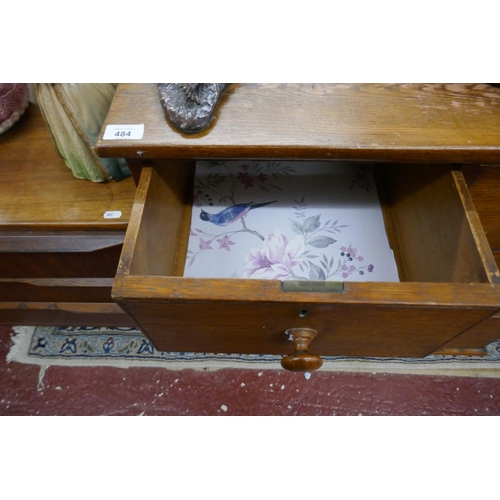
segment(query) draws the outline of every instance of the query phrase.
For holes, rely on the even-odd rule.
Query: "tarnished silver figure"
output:
[[[159,97],[167,119],[176,129],[185,134],[193,134],[201,132],[208,127],[213,118],[220,100],[229,85],[225,83],[158,83]]]

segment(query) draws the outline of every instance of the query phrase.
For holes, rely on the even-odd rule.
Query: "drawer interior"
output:
[[[462,173],[445,165],[432,165],[408,166],[392,165],[383,167],[383,180],[379,186],[385,201],[386,225],[398,264],[401,281],[410,282],[458,283],[485,283],[498,282],[498,270],[493,256],[472,201]]]
[[[373,167],[382,208],[387,236],[395,257],[401,282],[458,283],[498,283],[498,269],[471,200],[462,172],[445,165],[396,165],[380,164]],[[134,243],[128,245],[123,254],[119,273],[141,276],[183,277],[190,228],[194,177],[196,165],[194,161],[170,161],[156,166],[143,169],[128,234]]]

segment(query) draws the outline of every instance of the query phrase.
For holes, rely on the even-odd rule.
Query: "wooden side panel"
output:
[[[500,268],[500,165],[481,165],[483,166],[463,167],[464,174],[470,179],[469,187],[469,191],[491,249],[498,268]]]
[[[497,313],[485,319],[467,330],[441,347],[436,354],[441,352],[446,353],[450,353],[454,350],[476,349],[480,349],[493,342],[500,339],[500,312]]]
[[[0,278],[53,278],[114,277],[117,268],[125,234],[125,231],[93,231],[85,232],[49,231],[5,231],[0,233]]]
[[[491,247],[494,252],[500,252],[500,165],[496,166],[482,166],[480,171],[476,176],[469,189],[472,200],[479,216],[486,236]]]
[[[475,246],[476,247],[490,283],[500,283],[500,273],[490,246],[485,234],[478,214],[475,208],[465,181],[463,174],[459,171],[453,171],[452,174],[459,194],[461,199],[470,231],[473,237]]]
[[[130,273],[144,275],[177,275],[179,268],[182,275],[183,265],[187,249],[187,238],[191,213],[192,184],[195,164],[191,162],[165,162],[162,168],[154,169],[150,167],[143,169],[127,237],[130,241],[125,247],[124,257],[126,261],[130,262]]]
[[[406,282],[408,279],[403,252],[400,239],[398,233],[398,226],[396,217],[393,209],[391,196],[389,186],[386,180],[386,172],[383,166],[373,167],[373,170],[378,196],[384,220],[384,225],[390,248],[392,249],[398,272],[398,277],[401,282]]]
[[[59,326],[63,325],[72,326],[96,326],[133,327],[137,326],[117,304],[87,303],[83,304],[58,302],[0,302],[0,324],[12,325]]]
[[[0,279],[0,301],[11,302],[17,301],[24,302],[94,302],[112,303],[111,292],[113,282],[113,278],[81,278],[61,279],[43,278],[41,279]]]
[[[360,304],[276,303],[214,302],[193,302],[177,301],[169,302],[124,300],[120,303],[131,314],[159,350],[170,351],[286,354],[292,352],[291,344],[282,336],[286,329],[300,326],[316,329],[319,333],[310,346],[310,351],[320,355],[342,356],[424,357],[472,325],[491,315],[492,310],[484,308],[422,307],[387,306]],[[310,312],[306,318],[299,317],[298,312],[306,308]]]
[[[389,188],[393,215],[397,230],[401,255],[399,259],[404,265],[404,276],[411,282],[462,283],[484,283],[492,280],[491,276],[498,273],[491,251],[487,246],[480,248],[474,234],[482,235],[482,230],[476,217],[473,221],[466,214],[466,209],[460,195],[455,177],[446,166],[426,165],[414,165],[410,166],[386,166],[386,178]],[[489,267],[485,267],[486,260]]]

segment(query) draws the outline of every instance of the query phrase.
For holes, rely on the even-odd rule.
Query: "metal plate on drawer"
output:
[[[301,292],[344,293],[344,282],[328,281],[312,281],[290,280],[281,282],[281,290],[284,292]]]

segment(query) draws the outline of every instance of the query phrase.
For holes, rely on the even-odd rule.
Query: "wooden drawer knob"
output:
[[[309,328],[294,328],[286,331],[285,333],[286,337],[294,343],[294,351],[293,353],[282,358],[281,364],[284,369],[297,372],[308,372],[316,370],[322,366],[323,362],[320,356],[308,352],[308,348],[310,343],[317,334],[317,331]]]

